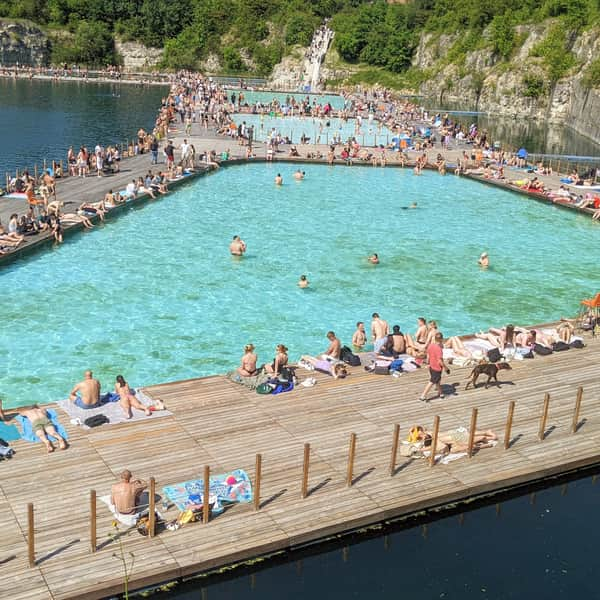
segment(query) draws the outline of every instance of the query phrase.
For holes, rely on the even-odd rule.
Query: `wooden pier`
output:
[[[256,507],[252,503],[235,505],[206,524],[198,522],[148,538],[131,531],[120,538],[125,552],[135,554],[130,590],[216,569],[309,544],[368,525],[506,489],[600,463],[600,379],[597,374],[600,340],[588,337],[586,347],[511,364],[513,371],[500,371],[501,386],[464,391],[469,369],[455,369],[443,380],[447,397],[426,403],[417,400],[428,376],[425,369],[398,378],[372,375],[357,366],[344,381],[317,374],[318,385],[275,396],[261,396],[219,376],[163,384],[146,388],[147,394],[164,401],[174,416],[85,430],[67,423],[71,448],[47,456],[41,444],[15,442],[16,457],[0,463],[0,566],[0,598],[25,599],[102,598],[124,590],[118,543],[110,537],[112,516],[104,504],[97,502],[97,520],[90,519],[90,491],[106,495],[124,467],[143,479],[155,478],[158,494],[163,486],[202,476],[205,465],[215,474],[243,467],[255,481],[256,454],[261,454],[260,497]],[[430,427],[438,415],[441,430],[469,425],[476,407],[478,428],[492,428],[501,436],[498,445],[445,465],[392,455],[396,423],[402,440],[415,422]],[[28,549],[28,502],[33,504],[34,537],[30,567]],[[349,469],[349,441],[355,439],[353,463]],[[512,401],[515,405],[511,428],[506,427]],[[97,549],[92,553],[91,534],[97,531]],[[165,516],[175,518],[177,509],[170,509]],[[315,374],[299,370],[300,379]],[[548,411],[544,419],[545,393]],[[503,437],[508,428],[507,449]],[[59,410],[63,424],[69,422]]]

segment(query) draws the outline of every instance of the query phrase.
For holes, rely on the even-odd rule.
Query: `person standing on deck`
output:
[[[389,324],[385,321],[380,318],[378,313],[373,313],[372,316],[371,328],[372,338],[374,345],[374,351],[378,352],[382,345],[386,342],[389,331]]]
[[[430,379],[419,399],[422,401],[427,401],[427,395],[432,387],[436,387],[440,399],[444,399],[444,395],[441,385],[442,372],[444,369],[447,375],[451,372],[444,362],[443,357],[443,338],[442,333],[438,331],[435,335],[434,341],[427,346],[427,354],[429,366]]]

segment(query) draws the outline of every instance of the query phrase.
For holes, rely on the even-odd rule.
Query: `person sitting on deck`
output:
[[[101,384],[97,379],[93,378],[93,374],[91,370],[86,370],[84,374],[84,380],[74,386],[70,394],[69,398],[77,407],[84,409],[91,409],[101,406],[100,395]]]
[[[282,344],[278,344],[276,347],[276,356],[271,364],[266,364],[264,368],[266,372],[270,374],[279,375],[282,368],[286,366],[288,362],[288,348]]]
[[[100,201],[93,203],[85,202],[80,205],[77,212],[82,212],[92,214],[97,214],[102,221],[104,221],[107,210],[104,199]]]
[[[341,341],[338,339],[333,331],[329,331],[327,334],[327,337],[330,343],[324,354],[330,357],[335,360],[340,360],[341,345]]]
[[[111,489],[111,502],[119,514],[134,514],[140,509],[140,497],[143,491],[147,488],[147,484],[143,481],[138,479],[132,480],[132,472],[126,469],[121,472],[119,478],[119,482],[113,485]]]
[[[255,346],[252,344],[247,344],[244,348],[244,354],[241,360],[241,364],[239,368],[238,366],[237,372],[240,376],[245,377],[253,377],[258,374],[257,363],[257,357],[255,353],[254,354]]]
[[[307,355],[302,355],[300,360],[313,366],[317,370],[333,376],[334,379],[345,378],[348,374],[347,369],[345,364],[341,362],[321,359]]]

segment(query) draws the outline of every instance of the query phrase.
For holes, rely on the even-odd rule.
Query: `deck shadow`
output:
[[[54,557],[71,547],[80,542],[81,540],[77,538],[61,546],[55,550],[36,560],[35,563],[38,566],[42,564],[48,560]]]
[[[276,493],[259,504],[259,508],[261,509],[265,507],[280,497],[286,492],[288,491],[287,488],[283,488],[283,489]]]
[[[552,434],[557,428],[557,426],[556,425],[552,425],[544,431],[542,437],[542,441],[544,440]]]
[[[16,559],[16,555],[12,555],[4,559],[0,560],[0,566],[8,563],[15,559]]]
[[[372,466],[358,475],[352,480],[351,485],[353,485],[357,483],[370,474],[377,468],[373,466]]]
[[[331,477],[328,477],[307,491],[307,497],[309,497],[324,487],[333,480],[332,479]]]
[[[512,446],[516,444],[523,436],[523,434],[521,433],[509,440],[508,448],[512,448]]]
[[[577,432],[586,424],[588,420],[587,418],[582,418],[575,426],[575,432]]]
[[[406,469],[412,463],[417,459],[409,457],[402,465],[396,466],[392,473],[392,477],[396,475]]]

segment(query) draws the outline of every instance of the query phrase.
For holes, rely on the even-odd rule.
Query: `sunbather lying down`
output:
[[[310,364],[317,370],[332,375],[334,379],[347,377],[347,371],[346,366],[343,362],[337,361],[331,361],[319,359],[308,355],[303,355],[300,360]]]
[[[445,432],[439,432],[437,442],[436,453],[458,453],[467,451],[469,442],[469,431],[463,427],[459,427]],[[497,435],[491,430],[476,430],[473,441],[473,449],[478,450],[484,448],[493,446],[493,442],[498,439]],[[421,425],[411,427],[410,438],[417,441],[422,441],[425,450],[432,445],[433,433],[424,429]]]

